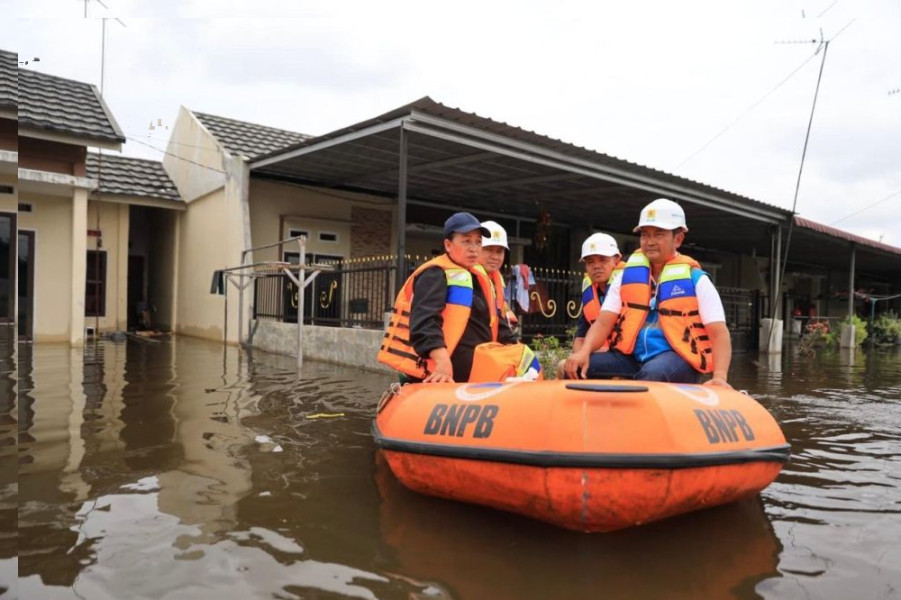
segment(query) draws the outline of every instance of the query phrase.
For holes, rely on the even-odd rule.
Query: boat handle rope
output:
[[[400,393],[402,385],[398,383],[392,383],[389,387],[383,394],[378,402],[376,414],[379,414],[392,399]]]

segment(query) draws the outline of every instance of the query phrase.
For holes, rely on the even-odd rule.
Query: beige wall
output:
[[[249,191],[251,218],[251,227],[253,247],[274,243],[289,236],[289,229],[302,229],[310,232],[306,252],[348,256],[350,249],[351,201],[323,194],[299,187],[251,179]],[[254,252],[253,261],[282,260],[277,247]],[[339,238],[337,243],[318,242],[317,236],[320,231],[336,232]],[[283,251],[297,252],[297,244],[292,244]]]
[[[214,270],[238,265],[240,258],[242,228],[238,199],[228,197],[223,188],[191,203],[186,211],[180,214],[179,230],[176,332],[213,340],[222,340],[224,319],[224,296],[210,294],[210,286]],[[234,286],[229,286],[229,341],[237,341],[237,297]]]
[[[276,242],[289,236],[289,229],[298,229],[308,231],[310,235],[306,252],[341,256],[345,258],[357,257],[363,250],[379,248],[375,242],[359,245],[352,237],[353,231],[373,238],[361,223],[361,215],[382,216],[371,220],[377,225],[388,223],[388,228],[382,231],[385,241],[383,249],[387,250],[393,247],[393,214],[391,204],[384,199],[330,190],[319,191],[309,188],[252,179],[249,188],[251,226],[253,246],[260,246]],[[282,259],[276,247],[255,252],[254,261]],[[319,241],[319,232],[338,233],[338,242]],[[297,252],[297,244],[283,248],[288,252]]]
[[[98,211],[99,213],[99,229],[102,233],[102,244],[101,251],[106,251],[106,284],[105,315],[95,320],[93,316],[85,318],[85,326],[93,326],[99,321],[99,332],[127,330],[127,276],[128,254],[129,211],[128,205],[90,201],[88,205],[87,225],[90,230],[98,229]],[[87,237],[87,250],[97,250],[97,237]],[[89,263],[88,268],[94,267]]]
[[[33,212],[18,214],[18,229],[35,231],[34,288],[34,338],[36,342],[47,341],[67,342],[70,338],[72,271],[71,251],[72,245],[72,199],[55,196],[42,196],[29,193],[22,193],[19,200],[33,204]]]
[[[213,271],[239,265],[241,251],[250,245],[249,217],[244,200],[246,196],[246,165],[242,159],[229,156],[189,110],[182,107],[172,133],[163,166],[186,203],[187,209],[177,217],[175,245],[177,249],[173,268],[176,272],[174,314],[169,317],[177,333],[215,340],[223,340],[225,297],[209,293]],[[228,342],[237,342],[238,311],[238,296],[234,287],[229,286]],[[248,322],[250,304],[248,292],[245,304],[244,324]]]

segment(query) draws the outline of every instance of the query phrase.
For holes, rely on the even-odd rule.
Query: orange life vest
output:
[[[505,285],[504,279],[499,270],[488,274],[493,284],[495,295],[497,311],[499,318],[506,318],[511,325],[517,324],[518,320],[515,314],[506,302]]]
[[[485,271],[479,264],[469,270],[454,262],[445,254],[419,266],[405,283],[396,298],[392,314],[376,360],[412,377],[423,379],[434,370],[434,360],[417,355],[410,340],[410,313],[412,306],[414,282],[417,276],[428,268],[441,267],[444,271],[447,284],[446,304],[442,313],[444,341],[449,354],[453,353],[465,330],[471,313],[473,294],[473,280],[477,280],[488,303],[492,341],[497,341],[498,323],[496,311],[491,309],[495,302],[492,284]]]
[[[661,272],[656,292],[658,321],[665,337],[670,346],[697,371],[704,373],[713,372],[712,347],[705,327],[700,321],[698,300],[691,274],[691,269],[700,269],[699,263],[686,255],[678,255],[666,263]],[[620,290],[622,305],[620,314],[609,339],[610,348],[629,355],[633,352],[637,338],[650,310],[651,292],[650,278],[651,270],[649,261],[639,250],[629,257],[624,270]]]
[[[585,273],[582,283],[582,313],[590,325],[599,317],[604,298],[604,295],[599,296],[590,276]],[[625,263],[621,260],[613,270],[607,282],[607,287],[611,284],[615,276],[624,269]]]

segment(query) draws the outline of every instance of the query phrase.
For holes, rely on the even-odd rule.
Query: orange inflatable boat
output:
[[[592,532],[612,531],[755,495],[776,479],[791,450],[773,416],[752,398],[740,392],[707,386],[648,382],[558,381],[406,385],[383,396],[371,432],[395,476],[407,487],[417,492],[509,510],[571,529]]]

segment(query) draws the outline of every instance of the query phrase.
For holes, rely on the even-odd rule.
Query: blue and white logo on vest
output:
[[[674,284],[670,291],[670,297],[680,296],[684,296],[687,292],[677,284]]]

